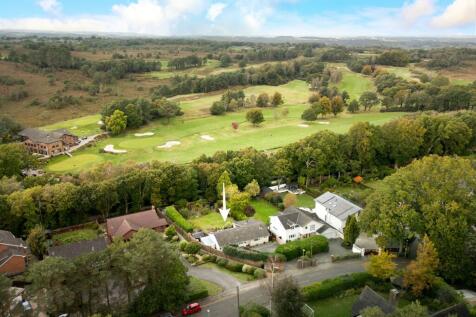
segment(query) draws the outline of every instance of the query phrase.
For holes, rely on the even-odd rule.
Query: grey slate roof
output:
[[[431,317],[447,317],[451,316],[464,317],[470,317],[470,313],[469,313],[468,309],[464,303],[462,303],[443,309],[431,315]]]
[[[55,246],[48,248],[48,254],[51,256],[63,257],[69,259],[71,259],[88,253],[102,251],[107,247],[107,242],[104,236],[93,240],[88,240],[57,246]]]
[[[386,314],[392,313],[396,308],[392,305],[384,298],[369,287],[365,286],[359,297],[352,307],[352,317],[359,316],[362,310],[366,308],[373,307],[378,307]]]
[[[329,212],[329,213],[343,221],[345,221],[347,218],[349,216],[359,212],[362,208],[345,199],[334,193],[326,192],[314,200],[319,203],[325,207]]]
[[[26,247],[26,243],[20,238],[17,238],[9,231],[4,230],[0,230],[0,244],[6,244],[11,246]]]
[[[220,231],[215,232],[214,235],[220,247],[227,245],[237,245],[246,241],[268,237],[269,233],[265,225],[261,222],[257,222],[245,226],[241,226]]]
[[[294,228],[296,226],[303,227],[307,226],[310,222],[315,221],[321,223],[317,216],[311,213],[307,212],[295,207],[287,207],[281,214],[277,216],[279,220],[283,226],[286,230]]]
[[[56,142],[61,140],[62,136],[66,134],[71,135],[72,135],[69,131],[65,129],[61,129],[53,131],[48,132],[33,128],[27,128],[18,133],[20,134],[19,135],[29,139],[33,142],[38,143],[51,143]]]

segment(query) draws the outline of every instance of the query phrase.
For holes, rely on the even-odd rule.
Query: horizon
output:
[[[261,37],[265,38],[286,37],[304,38],[309,37],[327,38],[384,37],[396,38],[403,37],[447,38],[452,37],[464,38],[469,37],[476,37],[476,0],[389,0],[383,4],[375,0],[346,1],[338,0],[332,2],[303,0],[266,0],[262,1],[224,0],[213,1],[209,0],[109,0],[98,2],[91,0],[78,2],[67,0],[20,0],[15,2],[5,3],[0,14],[0,32],[103,34],[150,37]],[[19,5],[23,11],[18,12]]]

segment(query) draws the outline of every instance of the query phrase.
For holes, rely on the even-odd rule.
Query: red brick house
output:
[[[47,156],[53,156],[61,154],[69,150],[69,148],[78,144],[79,138],[65,129],[61,129],[49,132],[44,131],[32,128],[26,128],[18,134],[23,138],[23,142],[30,152]]]
[[[139,229],[143,228],[147,228],[152,229],[158,231],[164,231],[168,225],[166,220],[158,217],[158,216],[153,206],[150,210],[129,214],[113,218],[107,219],[106,224],[107,234],[111,242],[114,238],[121,237],[126,240],[129,240]]]
[[[26,270],[27,260],[27,247],[25,241],[19,238],[16,238],[10,231],[0,230],[0,272],[9,275],[13,275],[22,273]]]

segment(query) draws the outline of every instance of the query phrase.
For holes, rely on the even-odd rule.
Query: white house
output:
[[[355,253],[361,254],[361,256],[364,256],[371,253],[379,253],[380,249],[376,242],[375,238],[377,237],[373,236],[369,236],[362,232],[356,240],[352,247],[352,252]]]
[[[339,232],[341,237],[343,237],[343,229],[345,225],[347,218],[352,215],[358,215],[362,208],[343,198],[333,193],[327,192],[320,196],[315,199],[315,207],[313,211],[319,218],[329,225],[334,228]]]
[[[313,214],[294,207],[289,207],[277,216],[270,216],[270,222],[269,229],[276,238],[276,241],[280,244],[317,234],[325,225]]]
[[[222,251],[224,246],[229,245],[234,245],[242,247],[251,247],[269,242],[269,232],[264,223],[257,221],[247,221],[245,222],[238,222],[234,224],[234,228],[226,229],[218,231],[200,239],[201,242],[206,245]]]

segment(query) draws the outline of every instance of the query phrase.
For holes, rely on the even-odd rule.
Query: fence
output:
[[[97,225],[99,226],[99,222],[97,218],[96,220],[80,224],[70,226],[52,230],[51,233],[54,234],[59,234],[63,233],[77,230],[86,228],[87,227]]]

